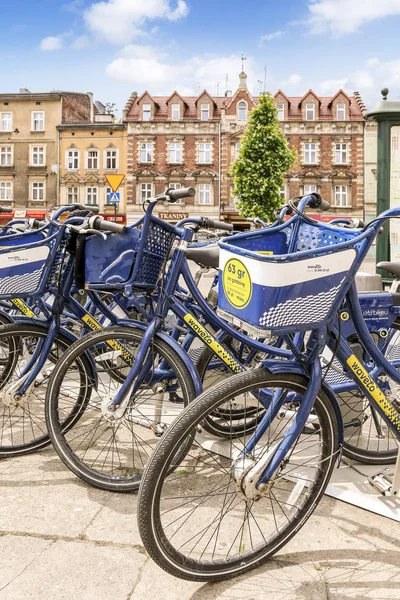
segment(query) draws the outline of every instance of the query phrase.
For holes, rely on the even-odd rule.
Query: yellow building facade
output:
[[[60,152],[60,205],[78,203],[88,207],[95,206],[99,207],[99,213],[107,218],[113,219],[115,209],[114,204],[110,203],[110,196],[112,192],[105,175],[120,174],[126,174],[127,162],[127,141],[126,128],[123,124],[113,123],[111,115],[95,115],[94,122],[86,124],[82,123],[58,125]],[[124,180],[118,190],[120,197],[120,202],[116,204],[117,214],[117,222],[125,223],[126,203],[126,185]]]

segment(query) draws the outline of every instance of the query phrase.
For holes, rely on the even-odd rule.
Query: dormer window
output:
[[[172,104],[172,120],[180,120],[180,104]]]
[[[201,120],[204,121],[208,121],[209,119],[210,112],[210,108],[209,104],[202,104],[201,107]]]
[[[309,105],[307,102],[306,107],[306,120],[309,121],[314,121],[315,119],[315,105],[311,103]]]
[[[242,101],[238,103],[238,120],[241,121],[246,121],[247,119],[247,106],[246,102]]]
[[[346,118],[346,113],[345,104],[343,103],[338,103],[336,106],[336,116],[337,120],[344,121]]]
[[[277,104],[278,115],[278,119],[281,121],[285,120],[284,119],[284,104]]]
[[[142,109],[142,115],[143,121],[149,121],[151,117],[151,105],[149,104],[143,104]]]

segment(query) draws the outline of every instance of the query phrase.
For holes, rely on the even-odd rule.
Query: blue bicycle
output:
[[[237,374],[209,389],[185,409],[165,433],[146,467],[139,492],[138,523],[143,542],[148,553],[162,568],[180,578],[201,581],[212,581],[236,576],[258,566],[288,542],[306,522],[321,499],[335,465],[339,463],[345,434],[340,406],[327,376],[335,360],[345,378],[345,386],[353,386],[374,409],[399,443],[400,437],[400,411],[391,393],[400,382],[399,365],[388,361],[374,341],[364,319],[354,284],[355,276],[379,228],[386,219],[400,217],[400,209],[390,209],[367,225],[361,232],[346,230],[311,220],[300,212],[285,224],[254,233],[238,235],[221,242],[219,305],[221,314],[257,335],[273,334],[283,338],[291,352],[289,357],[267,358],[256,369]],[[237,404],[261,411],[262,417],[255,429],[238,434],[230,413]],[[221,440],[204,432],[203,423],[222,407],[219,417],[224,424],[226,436]],[[395,496],[400,492],[400,462],[398,458],[391,484],[374,479],[375,487]],[[362,352],[356,352],[342,335],[343,323],[352,321]],[[321,364],[321,356],[327,346],[331,358]],[[188,447],[184,460],[177,450]],[[304,344],[300,344],[297,335],[303,336]]]

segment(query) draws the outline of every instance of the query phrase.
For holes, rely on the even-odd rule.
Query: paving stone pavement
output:
[[[213,584],[192,583],[175,579],[162,571],[147,557],[138,534],[136,519],[136,494],[114,494],[92,488],[74,477],[63,465],[50,448],[40,453],[0,461],[0,600],[104,600],[176,600],[277,600],[400,599],[400,530],[398,523],[326,497],[301,532],[268,563],[257,570],[234,580]]]

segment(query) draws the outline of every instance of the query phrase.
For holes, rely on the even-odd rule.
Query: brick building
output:
[[[228,170],[238,154],[251,110],[257,106],[258,98],[251,95],[247,87],[247,76],[243,71],[239,76],[239,87],[232,96],[228,91],[224,97],[213,97],[205,90],[197,97],[182,97],[175,91],[168,97],[155,97],[146,92],[139,96],[134,92],[127,102],[123,119],[127,126],[128,147],[127,160],[127,204],[128,220],[132,221],[142,214],[140,204],[146,198],[161,192],[168,186],[180,187],[191,186],[196,188],[196,197],[173,207],[161,206],[157,209],[166,219],[171,212],[171,220],[187,214],[219,217],[245,225],[236,210],[232,192],[233,183]],[[282,128],[290,144],[298,149],[298,162],[286,176],[281,198],[287,198],[318,190],[332,205],[332,214],[362,216],[364,192],[364,127],[363,112],[365,108],[357,91],[351,97],[341,90],[330,97],[320,97],[311,89],[302,97],[288,97],[280,89],[275,96]]]
[[[219,187],[220,177],[221,107],[226,98],[213,98],[205,90],[197,97],[182,97],[175,91],[168,97],[152,96],[146,91],[139,97],[135,92],[130,97],[124,111],[124,121],[127,126],[128,149],[127,154],[127,206],[128,220],[132,221],[143,215],[142,202],[146,199],[162,192],[167,187],[195,187],[197,192],[196,197],[184,200],[173,206],[158,205],[155,212],[175,221],[179,216],[168,217],[168,213],[175,215],[194,215],[217,216],[220,196]]]

